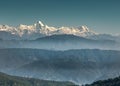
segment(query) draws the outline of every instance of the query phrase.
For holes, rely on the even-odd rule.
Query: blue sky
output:
[[[0,0],[0,24],[6,24],[16,26],[22,23],[23,24],[32,24],[39,20],[43,21],[45,23],[50,26],[59,26],[57,27],[64,26],[77,26],[86,25],[91,29],[97,32],[102,33],[111,33],[113,34],[120,33],[120,0]]]

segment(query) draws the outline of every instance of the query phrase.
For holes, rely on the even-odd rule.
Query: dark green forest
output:
[[[95,82],[90,85],[84,85],[87,86],[120,86],[120,77],[117,77],[117,78],[105,80],[100,80]]]

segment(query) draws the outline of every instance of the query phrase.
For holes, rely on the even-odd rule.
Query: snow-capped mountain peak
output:
[[[78,36],[87,37],[87,36],[97,34],[93,31],[89,30],[87,26],[73,27],[58,27],[60,28],[56,27],[52,27],[45,24],[40,21],[36,22],[36,23],[32,25],[28,25],[20,24],[20,25],[16,27],[12,27],[7,25],[0,25],[0,31],[5,31],[10,33],[13,34],[20,36],[20,38],[24,39],[28,39],[28,40],[32,38],[33,39],[45,36],[47,36],[61,34],[70,34]]]
[[[40,21],[39,21],[36,23],[43,27],[44,26],[46,26]]]
[[[89,32],[89,30],[87,26],[80,26],[79,30],[80,28],[80,30],[85,32]]]

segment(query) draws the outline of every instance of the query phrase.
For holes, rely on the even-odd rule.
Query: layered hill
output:
[[[14,75],[26,77],[37,78],[47,80],[67,81],[71,81],[76,83],[79,84],[92,83],[93,81],[106,79],[119,76],[120,72],[119,74],[120,68],[119,70],[120,62],[120,51],[110,50],[86,49],[80,50],[76,50],[58,51],[47,50],[33,49],[0,49],[0,71],[8,73]]]
[[[103,40],[91,39],[78,36],[73,35],[69,35],[63,34],[65,35],[61,34],[63,35],[55,35],[47,36],[40,38],[38,38],[34,40],[2,40],[1,38],[0,42],[0,46],[1,50],[3,48],[25,48],[40,49],[55,50],[62,50],[77,49],[96,49],[111,50],[120,50],[120,43],[114,40]]]

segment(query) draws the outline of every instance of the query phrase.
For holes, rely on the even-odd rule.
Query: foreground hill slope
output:
[[[63,82],[49,81],[36,79],[28,78],[19,77],[7,75],[3,73],[0,73],[0,86],[74,86],[74,84],[70,82]]]

